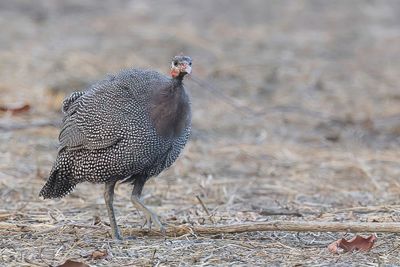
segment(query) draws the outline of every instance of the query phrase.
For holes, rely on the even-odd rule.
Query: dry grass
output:
[[[43,0],[34,6],[28,2],[0,1],[0,25],[5,26],[0,39],[0,104],[30,102],[32,111],[15,116],[0,112],[0,222],[33,226],[58,226],[32,232],[0,229],[0,266],[53,266],[73,258],[96,266],[281,265],[345,266],[354,265],[400,265],[400,243],[396,234],[378,234],[378,243],[370,252],[330,255],[326,246],[347,233],[312,233],[266,232],[208,235],[189,234],[177,237],[138,236],[135,240],[115,242],[110,239],[108,221],[102,195],[103,185],[80,184],[70,196],[60,200],[43,201],[37,197],[55,157],[58,128],[46,124],[61,119],[58,111],[61,100],[67,92],[126,66],[154,67],[166,71],[169,58],[181,50],[193,56],[196,77],[208,81],[225,94],[235,99],[235,103],[253,110],[235,108],[192,81],[186,81],[193,100],[194,122],[192,140],[178,162],[169,170],[145,184],[144,201],[161,216],[164,223],[174,225],[226,225],[277,220],[316,222],[400,222],[400,138],[400,94],[398,89],[400,64],[399,2],[395,1],[226,1],[152,2],[144,1],[124,2],[65,1],[56,4]],[[130,187],[122,185],[117,187],[115,204],[119,224],[126,235],[134,228],[140,227],[142,220],[129,201]],[[11,125],[24,125],[39,122],[43,126],[6,130]],[[107,257],[95,260],[91,256],[95,250],[107,250]],[[282,211],[287,215],[271,215],[271,211]]]

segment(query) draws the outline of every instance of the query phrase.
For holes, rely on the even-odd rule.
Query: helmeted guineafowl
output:
[[[157,175],[172,164],[177,158],[188,140],[191,126],[191,116],[190,101],[182,82],[185,75],[191,73],[192,59],[186,56],[177,56],[172,59],[171,72],[171,78],[157,72],[149,70],[129,69],[108,77],[92,85],[83,92],[76,92],[64,101],[62,110],[65,114],[59,136],[60,145],[57,158],[46,183],[40,191],[40,196],[47,198],[60,198],[71,192],[78,183],[86,181],[94,183],[105,183],[104,197],[110,221],[113,238],[122,239],[116,221],[113,208],[114,187],[117,181],[128,182],[134,184],[131,199],[135,207],[145,215],[146,222],[150,228],[153,222],[163,231],[163,227],[156,215],[143,205],[140,199],[141,192],[146,181],[151,177]]]

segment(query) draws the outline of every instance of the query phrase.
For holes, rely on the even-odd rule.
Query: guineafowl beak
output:
[[[192,69],[191,66],[187,63],[182,63],[180,67],[180,72],[182,73],[191,74]]]

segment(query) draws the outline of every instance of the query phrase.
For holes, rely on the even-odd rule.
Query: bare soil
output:
[[[193,106],[193,134],[190,142],[175,165],[145,185],[144,202],[161,216],[163,223],[175,225],[224,225],[279,220],[334,222],[400,222],[400,1],[260,1],[100,1],[90,0],[80,1],[15,1],[0,1],[0,106],[30,104],[29,112],[0,112],[0,222],[23,226],[58,226],[55,230],[24,231],[0,228],[0,266],[56,266],[70,259],[96,266],[391,266],[400,266],[400,245],[398,233],[377,234],[378,240],[371,251],[333,255],[327,249],[328,244],[351,233],[264,232],[212,235],[190,234],[178,237],[137,236],[134,240],[115,242],[110,238],[108,220],[103,199],[103,184],[80,184],[72,194],[60,200],[41,200],[37,194],[45,181],[57,152],[58,123],[61,119],[60,104],[65,95],[109,74],[128,67],[152,68],[167,73],[171,57],[181,51],[193,57],[194,77],[204,82],[203,87],[188,78],[186,85],[191,94]],[[116,190],[115,206],[120,227],[127,233],[133,228],[139,228],[143,221],[130,202],[130,186],[122,183]],[[96,260],[91,256],[96,251],[105,251],[107,256]],[[267,210],[287,211],[290,215],[270,215]],[[209,217],[196,196],[203,201],[209,212]]]

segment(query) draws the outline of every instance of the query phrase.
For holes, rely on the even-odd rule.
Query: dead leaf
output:
[[[336,241],[335,241],[328,246],[328,250],[333,253],[337,254],[352,251],[367,251],[371,249],[376,241],[377,238],[376,235],[372,235],[366,238],[362,237],[363,236],[356,235],[356,236],[349,240],[342,238]]]
[[[90,257],[92,258],[90,259],[96,260],[104,258],[108,255],[107,250],[101,250],[103,251],[97,250],[93,252]]]
[[[90,267],[90,266],[84,263],[80,262],[72,261],[73,260],[68,260],[63,264],[56,267]]]
[[[17,114],[26,112],[30,110],[31,106],[28,104],[22,104],[24,105],[16,106],[10,106],[0,105],[0,111],[7,112],[11,112],[12,115],[16,115]]]

